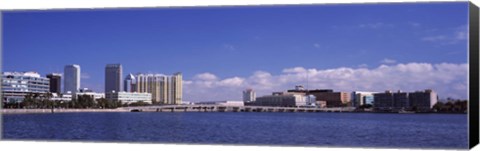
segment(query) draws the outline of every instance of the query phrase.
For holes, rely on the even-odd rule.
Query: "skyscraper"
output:
[[[255,91],[252,89],[245,89],[247,90],[243,91],[243,101],[246,102],[250,102],[255,101],[256,97]]]
[[[175,73],[174,74],[171,78],[172,88],[172,89],[169,90],[173,91],[171,100],[174,101],[169,103],[174,104],[181,104],[182,102],[182,74],[179,72]]]
[[[124,84],[124,91],[127,92],[135,92],[136,90],[135,91],[136,85],[136,80],[134,76],[135,75],[129,74],[125,77]]]
[[[72,93],[78,92],[80,88],[80,72],[81,74],[80,66],[75,64],[71,64],[73,65],[66,65],[64,69],[64,93],[66,93],[69,91]]]
[[[116,92],[120,92],[122,89],[122,68],[121,64],[107,64],[105,70],[105,93],[108,92],[114,91]]]
[[[51,93],[55,93],[60,94],[61,92],[61,74],[55,73],[50,73],[52,74],[47,74],[46,78],[50,79],[49,84],[50,87],[49,90]]]
[[[137,74],[136,79],[135,92],[147,92],[152,94],[152,102],[160,104],[182,104],[182,73],[176,73],[171,76],[160,74]]]

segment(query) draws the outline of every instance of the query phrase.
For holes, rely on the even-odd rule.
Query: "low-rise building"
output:
[[[37,72],[2,72],[2,98],[3,102],[19,102],[23,101],[26,95],[31,94],[44,94],[49,92],[50,88],[49,83],[50,83],[49,79],[45,77],[41,77]]]
[[[411,107],[417,109],[415,110],[424,111],[428,111],[433,108],[433,107],[438,101],[438,97],[437,93],[432,90],[428,89],[423,91],[418,91],[410,93],[409,94],[409,103]]]
[[[367,105],[368,104],[373,105],[373,98],[374,98],[373,94],[377,92],[369,92],[357,91],[353,91],[351,96],[351,100],[352,106],[357,107],[359,107],[363,105]]]
[[[304,98],[305,96],[301,94],[290,93],[286,92],[275,92],[271,94],[273,95],[268,95],[260,97],[257,97],[255,102],[254,102],[250,105],[259,106],[270,106],[289,107],[294,107],[303,106],[307,105],[306,99]]]
[[[317,101],[325,101],[327,107],[338,107],[351,106],[350,101],[350,94],[347,92],[333,92],[332,90],[326,91],[328,90],[312,90],[308,92],[308,93],[315,96]]]
[[[105,97],[107,100],[114,101],[120,101],[122,105],[123,104],[129,104],[137,102],[143,102],[151,104],[152,102],[152,95],[149,93],[130,92],[117,92],[113,91],[111,92],[105,93]]]

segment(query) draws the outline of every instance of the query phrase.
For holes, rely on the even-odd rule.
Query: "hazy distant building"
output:
[[[438,98],[437,93],[432,90],[428,89],[423,91],[418,91],[409,93],[409,103],[411,107],[421,111],[427,111],[433,108],[434,105],[438,102]]]
[[[122,91],[122,65],[120,64],[107,64],[105,68],[105,92],[111,92],[113,91],[118,92]]]
[[[136,82],[135,76],[133,74],[129,74],[125,77],[124,82],[124,91],[127,92],[135,92]]]
[[[152,99],[153,103],[164,104],[182,104],[182,84],[182,74],[179,72],[169,76],[161,74],[138,74],[135,78],[136,82],[135,87],[135,92],[147,92],[152,94]]]
[[[254,90],[252,89],[245,89],[247,90],[243,91],[243,102],[251,102],[255,101],[256,97],[256,94]]]
[[[55,73],[50,73],[52,74],[47,74],[46,76],[49,80],[49,92],[59,94],[61,94],[61,74]]]
[[[22,102],[26,95],[33,93],[34,94],[43,94],[49,92],[49,79],[44,77],[40,77],[39,73],[33,72],[2,72],[2,96],[3,102]]]
[[[80,76],[81,72],[80,67],[79,65],[73,64],[74,65],[69,65],[65,66],[64,71],[64,93],[70,92],[75,93],[73,92],[78,92],[80,88]]]

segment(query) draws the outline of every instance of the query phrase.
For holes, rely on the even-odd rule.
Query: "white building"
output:
[[[78,92],[80,88],[80,76],[81,72],[80,67],[79,65],[73,64],[74,65],[69,65],[65,66],[64,71],[64,93],[70,92],[73,93]]]
[[[252,89],[245,89],[247,90],[243,91],[243,101],[246,102],[252,102],[256,100],[256,94],[254,90]]]
[[[122,105],[123,104],[129,104],[133,103],[138,102],[152,103],[152,95],[149,93],[128,92],[113,92],[115,91],[111,92],[105,93],[105,97],[107,100],[114,101],[120,101]]]
[[[37,72],[2,72],[2,96],[3,102],[22,102],[26,95],[31,93],[42,94],[49,92],[49,79],[45,77],[41,77]]]
[[[50,100],[55,101],[63,101],[67,102],[68,101],[72,101],[72,94],[70,93],[66,93],[59,95],[55,93],[52,93],[52,98],[50,98]]]
[[[74,93],[74,94],[77,99],[79,95],[80,96],[87,95],[91,97],[95,100],[103,98],[105,98],[105,93],[88,92],[76,92],[78,93]]]

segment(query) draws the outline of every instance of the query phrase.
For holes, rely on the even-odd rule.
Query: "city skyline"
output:
[[[353,91],[358,90],[379,91],[400,89],[406,91],[433,89],[437,91],[441,97],[467,98],[467,12],[464,8],[468,4],[459,2],[454,4],[397,4],[351,5],[275,6],[267,6],[220,8],[173,8],[151,9],[127,9],[92,11],[45,11],[5,12],[4,17],[5,38],[4,61],[4,71],[36,71],[45,75],[52,72],[61,72],[63,65],[78,63],[82,67],[81,85],[101,93],[104,88],[103,65],[113,62],[120,62],[124,67],[122,79],[129,73],[172,73],[180,71],[184,74],[184,101],[240,99],[245,88],[253,88],[258,96],[289,89],[296,85],[306,85],[306,69],[309,73],[309,88],[329,88],[341,91]],[[60,54],[60,59],[43,59],[50,53]],[[25,58],[18,61],[14,58]]]

